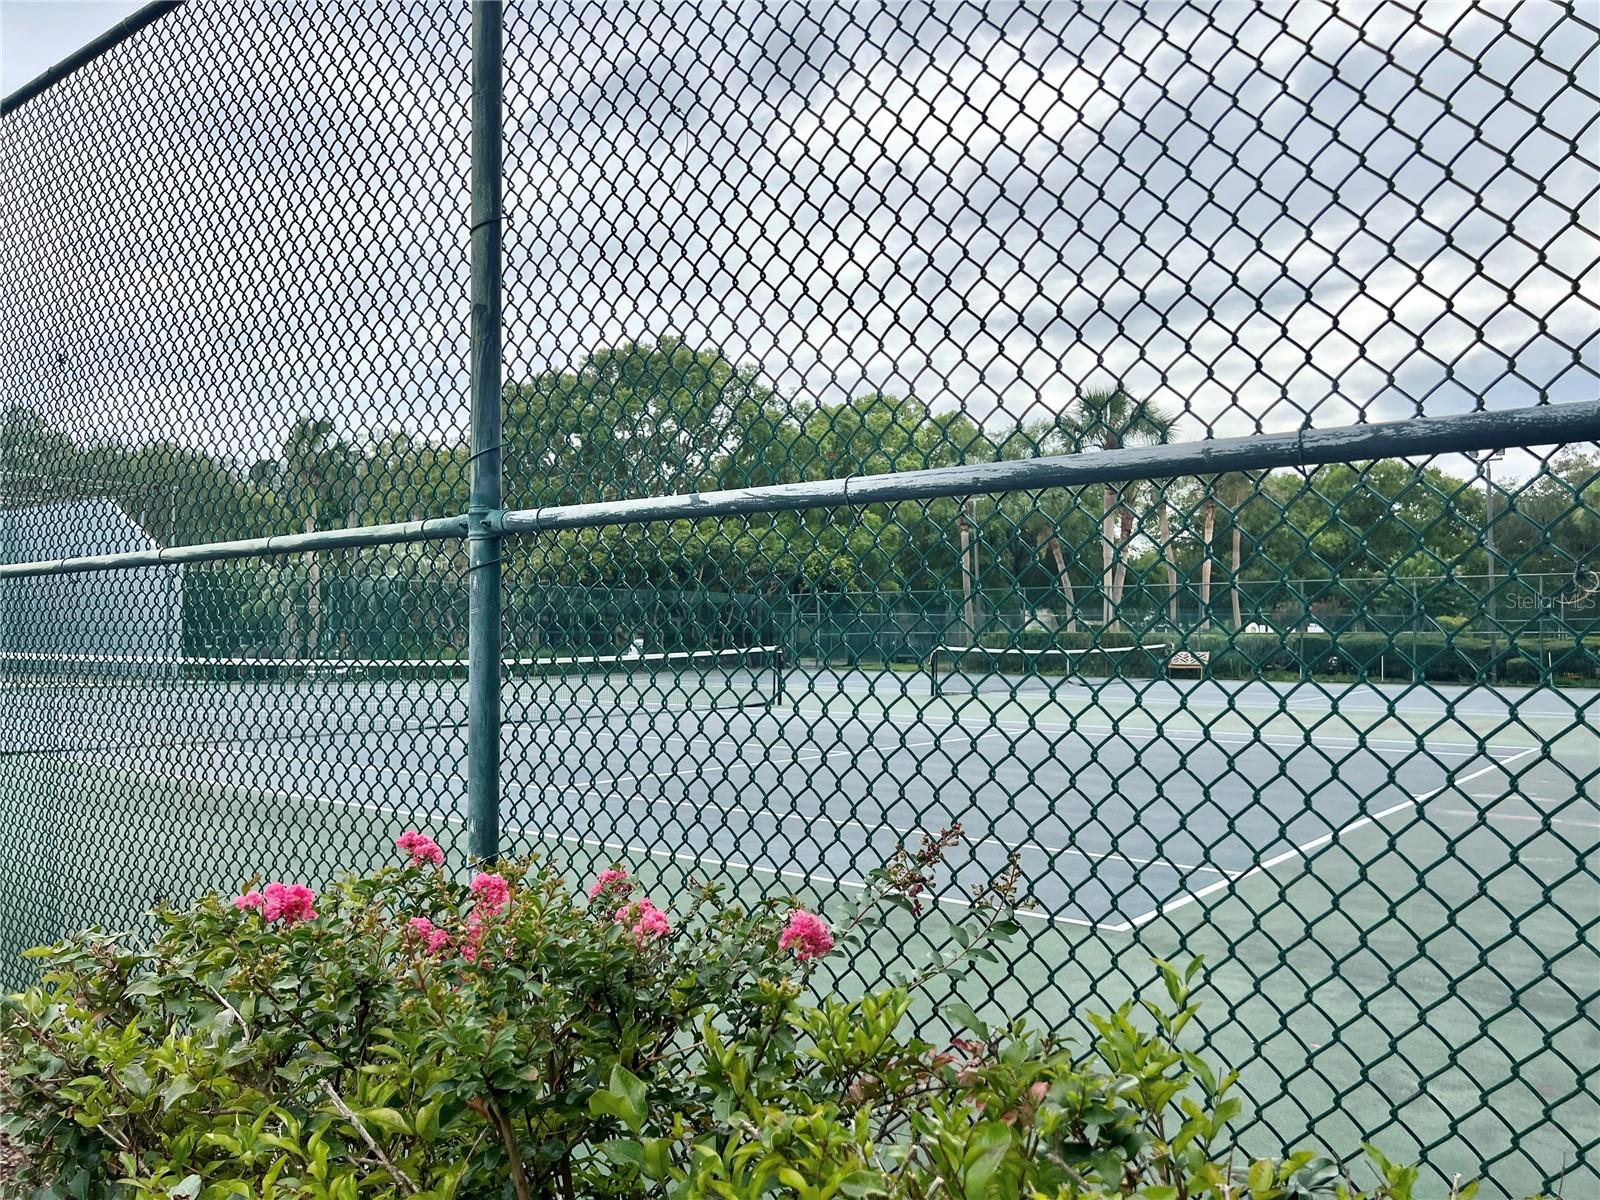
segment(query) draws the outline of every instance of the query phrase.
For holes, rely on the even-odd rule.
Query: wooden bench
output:
[[[1191,670],[1200,676],[1204,676],[1212,652],[1204,651],[1191,652],[1187,651],[1181,651],[1170,658],[1167,664],[1169,675],[1181,670]]]

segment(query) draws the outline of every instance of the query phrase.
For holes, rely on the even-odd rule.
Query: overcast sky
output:
[[[143,0],[0,0],[0,94],[8,93],[56,63],[140,7]]]
[[[1179,436],[1227,435],[1594,397],[1600,388],[1595,30],[1551,3],[1345,6],[984,4],[544,3],[507,9],[507,361],[512,378],[567,365],[618,339],[674,332],[750,363],[803,406],[883,389],[985,416],[1046,416],[1084,389],[1119,382],[1184,414]],[[53,96],[22,110],[10,183],[22,287],[0,298],[0,351],[20,363],[29,394],[97,397],[92,421],[131,437],[173,436],[240,455],[266,449],[302,411],[335,412],[349,429],[460,430],[465,414],[466,7],[451,0],[423,0],[392,11],[358,0],[322,0],[312,7],[199,5],[180,10]],[[0,0],[8,91],[137,5]]]

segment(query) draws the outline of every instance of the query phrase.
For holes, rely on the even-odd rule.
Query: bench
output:
[[[1186,651],[1181,651],[1170,658],[1167,665],[1169,675],[1180,670],[1191,670],[1203,677],[1211,656],[1211,652],[1205,651],[1190,652]]]

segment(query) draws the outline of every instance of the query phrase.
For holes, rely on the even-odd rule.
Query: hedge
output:
[[[987,635],[979,641],[985,652],[965,656],[958,665],[965,672],[1065,674],[1151,678],[1167,674],[1166,661],[1178,649],[1211,654],[1207,675],[1225,679],[1247,679],[1274,674],[1301,676],[1353,675],[1374,680],[1530,684],[1600,680],[1600,657],[1580,641],[1561,644],[1518,644],[1510,639],[1458,633],[1296,633],[1280,634],[1211,632],[1183,634],[1152,632],[1141,637],[1138,644],[1167,644],[1171,651],[1109,655],[1077,654],[1069,656],[1006,655],[1006,650],[1086,650],[1096,647],[1115,649],[1135,645],[1134,636],[1126,631],[1055,631],[1033,628],[1018,633]],[[942,670],[957,666],[944,660]]]

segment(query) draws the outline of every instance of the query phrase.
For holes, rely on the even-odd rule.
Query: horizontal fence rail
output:
[[[506,535],[667,521],[713,519],[838,506],[888,503],[1253,470],[1316,465],[1402,455],[1416,456],[1600,439],[1600,401],[1333,429],[1016,460],[696,494],[646,497],[489,514],[487,525]],[[77,573],[466,537],[469,520],[464,514],[393,525],[319,531],[98,556],[0,564],[0,578]]]

